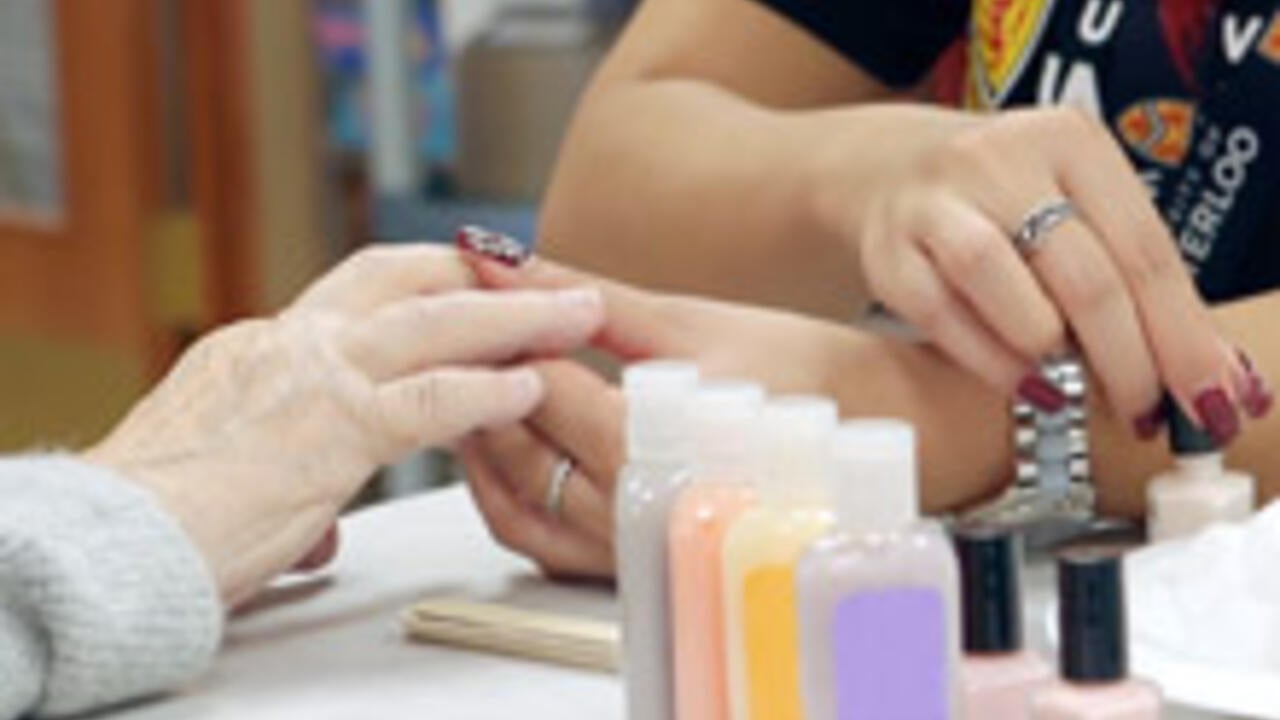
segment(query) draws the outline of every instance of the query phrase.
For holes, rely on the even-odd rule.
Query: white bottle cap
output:
[[[790,396],[776,399],[765,404],[760,415],[758,443],[760,475],[760,492],[762,501],[776,505],[799,503],[825,502],[829,499],[830,475],[829,451],[832,433],[838,423],[838,411],[835,403],[829,399],[815,396]]]
[[[694,395],[690,409],[695,439],[695,472],[701,477],[714,479],[719,482],[749,483],[753,481],[751,462],[758,420],[764,401],[764,391],[760,386],[752,383],[735,381],[712,381],[703,383]]]
[[[835,433],[831,449],[833,471],[831,496],[841,530],[856,533],[883,531],[902,528],[918,520],[919,514],[916,438],[914,428],[907,422],[885,419],[846,421]]]
[[[689,419],[689,405],[698,384],[699,374],[697,366],[691,363],[672,361],[651,361],[628,366],[623,374],[623,387],[627,405],[626,435],[628,460],[654,460],[691,462],[694,444]]]

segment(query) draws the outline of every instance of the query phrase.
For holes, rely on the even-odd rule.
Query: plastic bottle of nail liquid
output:
[[[735,720],[800,720],[804,717],[799,684],[797,610],[795,600],[795,563],[807,546],[830,529],[833,517],[829,507],[829,443],[838,418],[835,403],[816,397],[790,397],[767,402],[760,416],[759,462],[761,471],[758,504],[744,512],[726,534],[724,549],[724,575],[731,717]]]
[[[1058,563],[1059,605],[1060,678],[1032,694],[1031,717],[1035,720],[1156,720],[1161,717],[1162,700],[1158,688],[1148,682],[1128,677],[1126,625],[1121,557],[1108,551],[1084,550],[1070,552],[1060,557]]]
[[[632,365],[623,374],[623,387],[626,400],[626,441],[627,463],[618,480],[616,496],[616,545],[619,591],[622,611],[623,663],[626,691],[627,717],[632,720],[671,720],[674,710],[671,637],[669,618],[667,545],[668,518],[672,503],[688,477],[694,443],[687,413],[698,382],[698,369],[690,364],[664,361]]]
[[[669,557],[671,585],[676,717],[680,720],[728,720],[729,709],[723,586],[723,540],[728,527],[755,502],[756,488],[752,450],[765,393],[758,385],[746,383],[712,382],[704,384],[695,395],[690,413],[695,443],[693,471],[690,482],[680,493],[670,516]]]
[[[909,424],[890,420],[867,420],[845,423],[836,434],[831,453],[835,470],[832,490],[838,530],[814,544],[799,562],[796,583],[801,626],[802,683],[808,720],[848,720],[854,718],[910,718],[914,720],[948,720],[955,717],[957,697],[954,675],[959,662],[958,576],[954,548],[939,524],[921,519],[918,507],[915,432]]]
[[[1053,668],[1039,655],[1023,647],[1021,574],[1022,555],[1018,542],[1010,530],[991,527],[961,527],[954,537],[960,568],[963,648],[965,652],[960,674],[962,717],[968,719],[998,718],[1002,720],[1024,720],[1029,717],[1029,699],[1034,690],[1049,683],[1054,677]]]
[[[1148,486],[1148,534],[1151,541],[1158,542],[1193,535],[1213,524],[1247,521],[1254,511],[1256,499],[1256,483],[1252,476],[1229,470],[1225,466],[1223,453],[1210,435],[1198,426],[1173,402],[1169,402],[1169,444],[1175,459],[1175,468],[1157,476]]]

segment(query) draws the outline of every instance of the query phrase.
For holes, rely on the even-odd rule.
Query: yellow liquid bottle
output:
[[[726,533],[724,549],[725,631],[728,658],[731,717],[735,720],[802,720],[804,716],[800,684],[798,622],[795,593],[795,564],[811,543],[831,530],[834,519],[828,503],[829,445],[837,420],[835,404],[825,399],[793,397],[776,400],[765,406],[759,425],[762,437],[757,440],[761,472],[758,504],[741,515]]]

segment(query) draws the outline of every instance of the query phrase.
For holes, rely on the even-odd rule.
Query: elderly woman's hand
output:
[[[241,601],[316,545],[341,509],[377,468],[420,448],[448,444],[479,428],[512,424],[534,410],[544,393],[542,381],[533,369],[507,363],[571,350],[591,336],[602,322],[602,302],[597,290],[482,292],[474,290],[475,277],[452,250],[419,246],[364,251],[317,282],[293,305],[276,318],[243,322],[217,331],[196,344],[165,379],[103,442],[86,452],[87,459],[111,467],[148,488],[179,519],[205,557],[228,604]]]

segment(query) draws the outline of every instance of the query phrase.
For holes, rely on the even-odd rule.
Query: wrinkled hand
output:
[[[540,376],[529,367],[500,367],[522,357],[560,353],[574,348],[595,332],[603,317],[599,293],[593,290],[495,293],[474,291],[475,277],[452,250],[417,245],[361,252],[315,283],[295,304],[275,318],[242,322],[217,331],[197,343],[165,378],[104,441],[85,453],[88,460],[111,467],[147,488],[178,518],[206,559],[228,604],[236,604],[316,546],[339,512],[377,468],[423,447],[445,445],[479,428],[512,424],[534,410],[544,393]]]
[[[1004,459],[1004,406],[996,394],[930,350],[885,341],[842,326],[767,309],[654,293],[579,273],[536,257],[517,269],[470,256],[481,282],[495,288],[563,287],[586,283],[602,288],[608,317],[595,345],[625,361],[657,357],[695,360],[707,376],[747,378],[763,383],[774,393],[822,393],[840,396],[845,414],[899,416],[916,421],[927,449],[953,435],[957,413],[982,422],[986,411],[994,442],[948,452],[955,459],[948,472],[972,472],[997,482]],[[524,424],[487,430],[467,440],[460,455],[477,505],[498,542],[531,558],[552,576],[609,577],[613,570],[612,537],[614,483],[624,459],[622,430],[624,406],[620,391],[592,371],[568,360],[539,364],[547,392],[543,402]],[[559,517],[551,517],[543,508],[553,470],[562,457],[571,458],[577,466],[567,483]],[[935,505],[955,503],[957,496],[943,478],[925,478]]]

